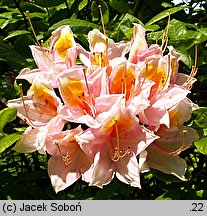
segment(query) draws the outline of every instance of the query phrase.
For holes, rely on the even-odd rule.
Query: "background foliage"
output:
[[[207,90],[207,17],[206,11],[207,5],[204,1],[193,0],[183,1],[175,6],[172,1],[150,0],[107,0],[103,1],[91,0],[1,0],[0,5],[0,127],[0,199],[207,199],[207,184],[206,180],[207,172]],[[142,23],[147,30],[147,40],[149,44],[154,43],[161,44],[163,31],[167,31],[167,24],[169,24],[168,38],[170,44],[174,46],[181,56],[179,71],[189,74],[195,62],[195,47],[199,48],[197,65],[198,69],[197,80],[193,87],[190,98],[201,107],[193,113],[192,119],[187,124],[197,130],[200,136],[200,140],[196,141],[193,146],[184,151],[180,156],[186,159],[188,166],[187,177],[188,181],[183,182],[172,176],[163,174],[155,170],[141,176],[142,190],[128,186],[114,179],[110,184],[101,189],[90,187],[80,180],[62,192],[55,194],[51,186],[47,171],[47,165],[48,155],[41,155],[36,152],[29,154],[21,154],[10,150],[26,127],[16,115],[16,109],[6,108],[6,100],[19,97],[19,89],[15,78],[23,67],[35,68],[35,66],[29,49],[29,45],[37,43],[28,20],[29,15],[39,41],[43,40],[46,44],[53,30],[64,24],[70,25],[78,42],[87,48],[87,33],[94,28],[102,29],[98,7],[100,3],[103,11],[103,17],[108,36],[116,40],[131,40],[133,23]],[[25,92],[28,87],[28,83],[24,83]]]

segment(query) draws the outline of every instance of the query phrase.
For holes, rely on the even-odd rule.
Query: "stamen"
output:
[[[90,114],[94,119],[96,116],[96,110],[94,106],[92,106],[94,105],[90,103],[83,98],[80,98],[80,99],[83,103],[87,104],[90,109]],[[82,107],[83,112],[87,115],[88,114],[89,114],[87,110],[86,111],[85,107]]]
[[[105,61],[105,65],[103,66],[107,66],[108,64],[108,48],[109,44],[108,41],[108,37],[106,37],[106,48],[105,59],[106,57]]]
[[[192,87],[193,82],[192,84],[192,82],[197,73],[198,69],[197,67],[198,55],[198,46],[199,45],[195,44],[195,55],[194,66],[193,64],[192,69],[188,79],[186,81],[182,86],[185,88],[189,89],[189,91]]]
[[[92,115],[95,119],[95,115],[96,111],[93,105],[95,102],[95,100],[93,96],[90,92],[90,91],[86,75],[86,72],[83,68],[84,78],[86,85],[87,92],[90,98],[90,102],[86,101],[85,99],[81,98],[82,101],[89,105],[91,112]]]
[[[40,47],[43,54],[43,57],[48,67],[51,67],[52,61],[49,57],[45,52],[44,42],[45,41],[41,40],[41,46]]]
[[[183,151],[192,146],[192,144],[190,144],[187,146],[186,147],[187,132],[188,132],[186,128],[184,128],[183,131],[183,137],[182,146],[178,149],[175,151],[169,153],[169,156],[177,156]]]
[[[131,98],[132,99],[134,95],[135,85],[136,80],[134,79],[135,80],[131,80],[131,88],[129,94],[129,96],[126,102],[128,103],[125,105],[127,105],[131,102]]]
[[[171,57],[169,53],[168,55],[167,68],[166,72],[167,70],[167,74],[166,78],[164,73],[164,75],[162,74],[161,80],[162,86],[158,93],[162,92],[167,83],[170,76],[171,64]]]
[[[104,23],[103,15],[101,5],[100,3],[98,6],[101,18],[102,27],[103,29],[104,35],[107,35]]]
[[[121,93],[124,94],[125,94],[125,99],[126,97],[127,88],[126,90],[127,86],[126,83],[127,85],[126,80],[126,71],[127,69],[125,64],[124,70],[124,74],[122,78],[121,79],[122,84],[121,87],[122,85]]]
[[[115,124],[116,136],[117,145],[114,150],[114,153],[112,159],[115,163],[116,162],[120,159],[131,153],[130,147],[128,147],[126,151],[125,150],[124,154],[122,150],[120,150],[120,144],[119,135],[118,124],[118,120],[115,120]]]
[[[69,156],[68,151],[65,156],[64,154],[63,154],[58,143],[59,142],[55,142],[55,146],[56,145],[61,156],[63,161],[65,164],[65,165],[69,165],[72,161],[70,157]]]
[[[127,89],[126,76],[126,67],[125,69],[124,80],[123,85],[124,83],[124,89],[125,99],[126,97]]]
[[[148,74],[148,70],[149,64],[147,61],[145,64],[145,70],[144,77],[142,78],[144,78],[140,86],[140,89],[144,84],[144,83]]]
[[[84,78],[87,90],[87,92],[90,96],[90,92],[88,83],[86,75],[86,72],[84,68],[83,70]]]
[[[20,96],[22,100],[23,105],[26,117],[27,117],[27,120],[25,118],[24,121],[27,121],[28,120],[28,123],[32,125],[32,127],[39,127],[39,126],[34,124],[30,119],[29,115],[28,114],[28,110],[25,103],[24,98],[22,86],[22,83],[19,84],[20,92]]]
[[[166,32],[163,31],[163,35],[161,48],[163,48],[163,53],[164,53],[167,47],[168,42],[169,38],[168,36],[170,23],[170,13],[169,11],[168,21],[166,29]],[[164,49],[163,47],[164,45]]]
[[[36,41],[39,47],[40,47],[43,54],[43,59],[44,57],[46,64],[49,66],[47,67],[51,67],[52,60],[51,60],[45,52],[44,43],[42,39],[40,43],[38,39],[35,31],[30,18],[29,11],[26,11],[27,17],[31,28]],[[49,63],[48,61],[49,59]]]
[[[40,46],[41,48],[41,44],[39,42],[36,34],[33,26],[30,18],[29,11],[26,11],[26,14],[31,28],[36,41],[39,47]]]
[[[165,33],[163,29],[162,32],[162,39],[161,50],[164,45],[165,41]]]

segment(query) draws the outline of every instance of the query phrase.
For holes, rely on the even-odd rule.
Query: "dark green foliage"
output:
[[[0,0],[0,7],[0,122],[0,199],[146,199],[207,199],[207,186],[206,182],[207,170],[207,89],[207,48],[207,4],[203,1],[190,0],[187,7],[183,2],[175,7],[171,1],[151,0],[146,1],[140,0],[107,0],[103,1],[93,0],[15,0]],[[187,160],[188,168],[186,176],[187,181],[181,181],[173,176],[166,175],[155,170],[141,175],[142,190],[128,186],[115,179],[108,185],[101,189],[89,186],[80,180],[56,195],[51,186],[47,171],[48,156],[36,153],[30,154],[21,154],[10,150],[26,127],[16,116],[16,110],[6,107],[6,101],[19,96],[19,89],[15,79],[21,69],[35,67],[28,45],[34,44],[41,40],[47,42],[53,30],[62,25],[70,25],[78,42],[87,47],[87,33],[94,28],[102,29],[98,4],[101,4],[105,26],[108,36],[116,41],[123,40],[131,40],[134,22],[143,24],[147,31],[147,39],[149,44],[162,42],[163,31],[168,32],[169,44],[174,46],[181,56],[179,71],[188,74],[195,63],[195,44],[198,48],[198,58],[197,65],[198,69],[197,80],[192,89],[191,97],[192,101],[203,107],[196,110],[188,124],[199,132],[200,139],[195,142],[193,146],[182,152],[181,157]],[[28,11],[37,36],[35,39],[25,11]],[[170,14],[170,21],[167,20]]]

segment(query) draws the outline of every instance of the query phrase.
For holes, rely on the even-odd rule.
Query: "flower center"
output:
[[[112,159],[115,163],[116,162],[120,159],[131,153],[130,147],[127,147],[127,149],[124,153],[120,148],[120,144],[119,133],[118,124],[118,120],[115,120],[115,124],[116,138],[117,143],[116,143],[117,145],[114,150],[114,155],[113,153]]]
[[[94,65],[104,67],[108,65],[108,61],[107,56],[102,53],[104,52],[95,52],[90,56],[90,60],[93,66]]]
[[[63,154],[58,143],[59,142],[55,142],[55,146],[56,145],[61,156],[63,161],[65,164],[65,165],[69,165],[72,161],[70,157],[69,158],[69,153],[68,152],[65,154]]]

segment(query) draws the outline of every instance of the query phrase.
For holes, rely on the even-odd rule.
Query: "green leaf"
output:
[[[178,6],[180,7],[175,7],[168,9],[164,11],[163,11],[155,16],[146,23],[146,25],[151,25],[169,16],[170,15],[171,15],[188,7],[186,6]]]
[[[72,19],[66,19],[59,21],[61,22],[56,23],[52,26],[50,27],[48,31],[51,32],[58,28],[59,27],[63,25],[70,25],[71,29],[72,27],[73,32],[78,33],[76,34],[80,33],[84,34],[85,33],[87,34],[89,30],[96,28],[100,28],[100,26],[93,23],[87,21],[74,18],[70,18]]]
[[[156,198],[156,200],[177,200],[181,199],[183,195],[182,192],[182,191],[175,189],[170,190],[168,191]]]
[[[109,20],[109,8],[106,2],[105,1],[101,1],[103,14],[103,19],[105,24],[108,24]]]
[[[195,141],[194,140],[194,144],[200,152],[206,155],[207,155],[207,137],[205,137],[199,140]]]
[[[124,15],[119,23],[116,24],[116,26],[115,30],[110,33],[110,37],[118,41],[118,40],[122,40],[125,39],[130,40],[133,34],[133,23],[138,23],[142,25],[144,24],[138,19],[132,15],[127,13],[127,14]],[[123,37],[126,36],[126,38]],[[109,34],[109,31],[108,32]]]
[[[0,139],[0,153],[2,153],[4,151],[14,143],[20,138],[21,134],[17,133],[15,133],[7,135]]]
[[[132,15],[131,15],[127,13],[127,15],[126,13],[117,27],[116,30],[120,31],[121,30],[128,39],[131,39],[131,37],[133,33],[133,23],[137,23],[142,24],[142,22],[138,19]]]
[[[132,7],[128,2],[115,0],[110,0],[109,4],[112,8],[116,10],[120,13],[121,13],[125,14],[130,12],[133,8]]]
[[[179,38],[180,37],[187,33],[187,29],[185,24],[182,22],[174,19],[170,21],[169,30],[169,35],[168,33],[170,40],[176,40],[176,42]]]
[[[25,34],[30,34],[31,32],[24,30],[17,30],[12,32],[11,32],[8,36],[4,38],[4,41],[10,39],[10,38]]]
[[[27,66],[28,64],[26,60],[20,55],[16,52],[14,50],[12,46],[8,44],[4,44],[4,43],[0,41],[0,59],[1,59],[7,62],[11,67],[16,69],[19,70]]]
[[[160,26],[155,24],[153,25],[145,25],[144,28],[148,31],[157,31],[160,27]]]
[[[45,7],[50,7],[57,6],[64,3],[66,1],[64,0],[35,0],[34,3],[40,6]]]
[[[56,23],[64,19],[67,19],[69,15],[69,10],[66,8],[62,9],[61,9],[57,11],[51,16],[48,18],[48,21],[50,25],[51,26]]]
[[[203,35],[207,37],[207,28],[198,28],[197,31],[198,31],[203,34]]]
[[[137,23],[143,25],[143,24],[139,19],[132,15],[127,13],[127,15],[126,13],[120,23],[120,25],[123,24],[127,25],[128,27],[132,27],[133,25],[133,23]]]
[[[193,114],[196,115],[196,116],[193,121],[198,127],[203,128],[207,128],[207,107],[202,107],[200,108],[199,108],[193,111]]]
[[[122,24],[120,27],[120,29],[124,34],[127,38],[129,40],[132,38],[133,34],[133,28],[130,28]]]
[[[14,50],[17,52],[26,59],[31,58],[33,59],[31,50],[30,49],[29,45],[33,45],[34,44],[34,40],[32,38],[29,34],[22,34],[24,35],[20,35],[15,42],[14,46]],[[31,65],[28,61],[28,64],[25,66],[28,67]]]
[[[157,41],[162,39],[163,33],[162,31],[158,31],[156,32],[151,32],[147,34],[147,40],[150,41]]]
[[[31,13],[35,12],[46,13],[46,9],[43,8],[39,6],[32,3],[27,2],[23,1],[20,3],[21,10],[22,9],[24,12],[29,11]]]
[[[3,129],[6,124],[12,121],[16,118],[17,110],[14,108],[6,108],[0,111],[0,133],[3,133]]]
[[[190,68],[191,68],[192,64],[193,61],[191,55],[186,51],[188,50],[181,49],[183,50],[178,50],[176,46],[176,49],[180,55],[180,60],[186,65]]]
[[[165,8],[169,8],[173,7],[173,4],[172,3],[164,2],[160,5],[163,6]]]
[[[82,0],[80,4],[78,5],[78,9],[79,11],[83,9],[88,3],[88,0]]]
[[[95,2],[97,1],[93,1],[91,5],[91,9],[92,21],[97,21],[98,20],[100,16],[97,3]]]

